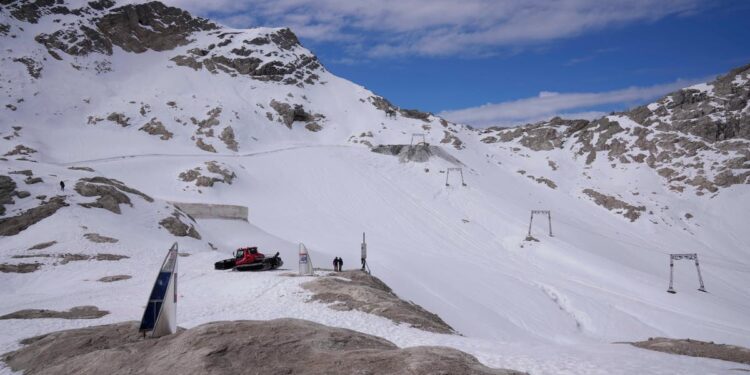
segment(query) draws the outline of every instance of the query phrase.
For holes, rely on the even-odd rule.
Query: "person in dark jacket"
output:
[[[60,186],[62,191],[64,191],[65,185],[66,184],[62,181],[60,181]]]
[[[338,264],[338,271],[341,272],[342,270],[343,265],[343,261],[342,258],[339,257]]]
[[[334,271],[338,271],[338,266],[339,258],[337,257],[335,257],[333,261],[333,263]]]

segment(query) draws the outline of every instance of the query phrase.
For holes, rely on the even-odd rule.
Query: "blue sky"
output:
[[[351,0],[214,0],[172,0],[168,2],[234,27],[289,26],[333,73],[362,85],[404,108],[416,108],[441,114],[453,120],[478,126],[509,125],[542,120],[557,115],[572,117],[591,117],[645,103],[675,89],[706,80],[739,66],[750,63],[750,1],[652,0],[611,1],[605,0],[383,0],[378,2]]]

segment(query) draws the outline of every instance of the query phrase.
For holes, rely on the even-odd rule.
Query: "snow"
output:
[[[45,182],[27,186],[17,174],[15,182],[32,196],[7,206],[11,215],[33,206],[36,195],[56,195],[58,180],[64,180],[71,187],[80,177],[99,175],[118,179],[156,199],[152,204],[132,195],[133,207],[122,205],[121,216],[101,209],[87,209],[76,204],[93,200],[67,192],[71,205],[55,215],[12,237],[0,237],[0,263],[20,263],[10,256],[36,253],[122,253],[130,258],[114,262],[83,261],[53,266],[51,259],[39,271],[27,274],[0,274],[0,315],[27,308],[67,309],[78,305],[97,305],[111,314],[96,320],[0,320],[0,353],[19,347],[18,340],[46,332],[140,318],[156,272],[167,250],[175,240],[190,255],[179,259],[178,325],[189,327],[220,319],[269,319],[292,316],[385,337],[400,346],[447,345],[476,355],[486,365],[529,371],[535,374],[721,373],[746,366],[708,359],[679,357],[612,343],[658,336],[689,338],[750,346],[750,233],[746,229],[750,192],[745,184],[724,189],[712,199],[671,193],[652,169],[639,164],[618,164],[613,168],[605,157],[586,167],[568,149],[512,152],[513,145],[484,145],[480,134],[452,123],[445,127],[434,117],[429,122],[398,116],[390,119],[368,101],[373,92],[321,70],[321,82],[303,88],[176,66],[169,59],[213,40],[211,35],[198,35],[195,43],[172,51],[131,54],[116,48],[113,56],[74,58],[76,64],[110,61],[112,71],[99,74],[70,68],[71,58],[53,60],[31,39],[54,27],[49,16],[28,27],[16,39],[2,39],[6,50],[0,77],[5,84],[0,133],[4,138],[22,125],[19,137],[0,140],[3,154],[20,143],[40,151],[29,156],[39,162],[4,161],[0,173],[29,168]],[[367,232],[369,264],[374,274],[401,296],[437,314],[463,335],[434,335],[365,313],[336,311],[307,301],[310,295],[299,286],[310,277],[283,277],[284,272],[297,272],[297,244],[304,242],[316,267],[330,267],[330,259],[342,256],[345,268],[358,267],[361,232]],[[407,144],[412,133],[425,133],[427,140],[462,161],[467,186],[445,186],[445,170],[453,165],[437,157],[424,164],[398,163],[398,158],[374,153],[348,139],[370,131],[372,144]],[[198,220],[202,240],[176,238],[157,226],[173,210],[167,202],[223,203],[249,207],[249,221]],[[265,253],[281,252],[285,271],[251,274],[213,270],[213,262],[230,257],[238,246],[257,245]],[[207,111],[221,106],[219,131],[232,125],[240,151],[232,152],[216,137],[203,137],[217,149],[217,154],[195,148],[191,118],[206,119]],[[325,115],[322,131],[313,134],[297,122],[288,130],[269,106],[271,99],[304,105],[306,110]],[[179,173],[215,160],[229,167],[238,176],[232,184],[217,183],[211,188],[199,188],[178,179]],[[580,192],[587,187],[648,208],[634,223],[595,204]],[[689,262],[675,266],[675,296],[667,293],[669,253],[698,252],[708,293],[698,292],[694,268]],[[546,223],[535,220],[533,234],[540,242],[525,242],[530,209],[552,210],[554,238],[546,235]],[[46,56],[41,79],[30,79],[23,65],[11,61],[11,56]],[[153,117],[161,120],[174,135],[168,142],[137,130]],[[121,240],[115,244],[95,244],[81,237],[90,231]],[[464,141],[464,150],[440,143],[446,130]],[[130,127],[106,121],[108,113],[121,112],[131,119]],[[134,278],[112,283],[97,282],[100,277],[127,273]],[[517,173],[552,179],[558,186],[555,190]],[[233,43],[274,29],[246,30]],[[58,240],[50,249],[27,251],[35,243]],[[17,111],[6,111],[4,105],[23,97]],[[72,171],[67,166],[90,166],[97,172]],[[628,129],[638,125],[618,116],[615,120]],[[89,115],[106,119],[90,126]],[[300,46],[293,54],[310,54]],[[551,170],[547,161],[555,161],[558,170]],[[150,106],[144,115],[139,114],[143,104]]]

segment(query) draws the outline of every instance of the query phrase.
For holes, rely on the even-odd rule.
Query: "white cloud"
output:
[[[365,40],[370,47],[361,52],[371,57],[387,57],[410,54],[437,56],[445,55],[484,54],[489,50],[500,47],[515,47],[561,39],[592,31],[639,21],[653,21],[670,15],[691,13],[704,6],[705,2],[698,0],[527,0],[383,0],[379,1],[359,0],[166,0],[167,3],[185,8],[193,12],[233,24],[236,18],[243,15],[258,21],[257,26],[289,26],[301,37],[319,41],[339,41],[343,43]]]
[[[538,96],[498,103],[490,103],[480,106],[456,110],[444,111],[438,114],[452,121],[480,127],[489,126],[509,126],[536,122],[559,116],[566,118],[595,118],[601,115],[600,111],[592,111],[591,108],[603,105],[610,105],[614,108],[621,109],[625,106],[635,103],[642,103],[693,84],[710,80],[710,78],[688,80],[680,79],[674,82],[644,87],[632,87],[604,92],[578,93],[561,93],[545,91],[540,92]]]

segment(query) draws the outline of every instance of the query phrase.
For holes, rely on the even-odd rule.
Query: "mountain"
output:
[[[749,346],[750,233],[745,230],[748,208],[748,69],[740,68],[715,82],[684,89],[647,106],[590,121],[558,119],[511,129],[473,129],[418,110],[403,109],[365,88],[333,75],[287,28],[232,29],[156,2],[123,5],[108,1],[2,1],[0,7],[0,90],[0,168],[0,316],[24,309],[66,310],[91,304],[110,313],[98,319],[0,319],[0,353],[18,348],[20,339],[57,330],[139,319],[156,270],[173,241],[181,246],[178,323],[187,329],[218,320],[297,318],[383,337],[400,347],[447,345],[474,355],[485,365],[539,373],[636,373],[662,368],[671,373],[717,373],[736,365],[704,359],[685,359],[610,343],[665,335]],[[330,308],[300,286],[309,278],[213,271],[212,262],[229,257],[237,247],[257,245],[266,253],[280,252],[290,271],[295,269],[298,243],[305,243],[316,266],[325,267],[336,255],[344,258],[344,268],[358,268],[362,231],[367,233],[370,269],[399,296],[433,312],[461,335],[429,332],[362,311]],[[179,203],[238,205],[247,208],[247,221],[208,219],[188,215]],[[670,253],[698,253],[707,293],[699,292],[694,264],[682,260],[675,265],[675,295],[667,293]],[[546,222],[535,216],[528,241],[530,210],[550,210],[552,237]]]

